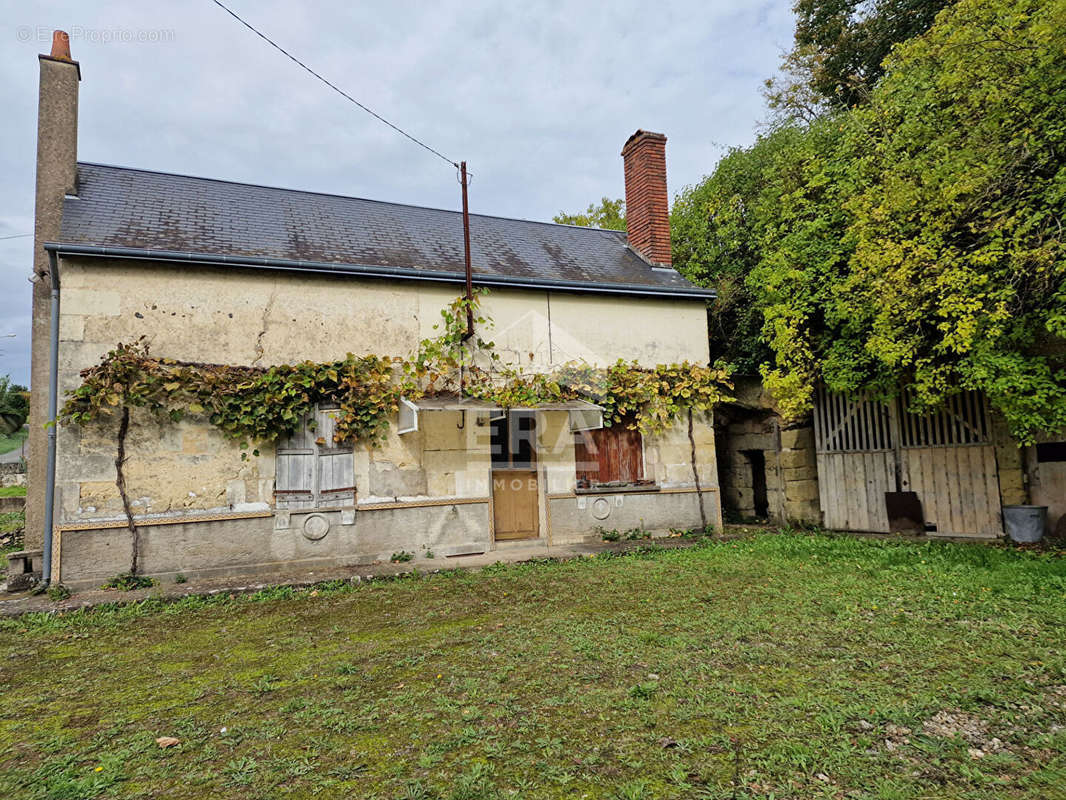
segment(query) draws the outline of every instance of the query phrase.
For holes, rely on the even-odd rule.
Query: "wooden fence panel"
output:
[[[926,524],[935,525],[935,534],[956,536],[998,536],[1003,534],[999,489],[994,446],[984,446],[907,448],[902,450],[904,469],[905,489],[916,492],[922,504]]]

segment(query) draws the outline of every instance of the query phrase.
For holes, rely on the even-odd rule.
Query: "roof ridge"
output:
[[[240,181],[234,181],[210,177],[96,162],[79,160],[76,165],[166,176],[270,190],[365,202],[393,206],[460,215],[461,211],[420,205],[304,189],[299,189]],[[558,228],[570,228],[601,233],[607,233],[627,240],[627,232],[618,230],[543,221],[472,212],[469,216],[548,226]]]

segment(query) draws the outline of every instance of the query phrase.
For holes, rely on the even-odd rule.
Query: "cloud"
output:
[[[592,2],[402,2],[301,4],[228,0],[233,9],[366,104],[451,158],[468,160],[472,172],[471,207],[476,212],[544,220],[561,210],[580,210],[603,195],[622,196],[621,145],[638,126],[667,133],[669,184],[674,192],[711,171],[724,146],[748,144],[764,111],[759,88],[792,38],[791,2]],[[81,62],[79,157],[86,160],[455,209],[460,199],[453,170],[315,81],[211,3],[151,4],[122,0],[89,4],[67,0],[36,9],[25,4],[7,12],[6,43],[0,50],[0,99],[7,119],[0,133],[0,164],[7,179],[0,188],[0,234],[31,231],[39,52],[47,52],[53,27],[72,31],[71,53]],[[0,371],[28,380],[30,240],[0,240],[0,334],[15,332],[17,339],[0,339]],[[32,42],[18,41],[24,29],[33,30]]]

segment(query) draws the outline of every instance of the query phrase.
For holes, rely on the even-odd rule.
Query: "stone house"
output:
[[[409,357],[464,285],[463,227],[457,212],[81,162],[76,156],[79,65],[71,60],[65,37],[58,36],[52,54],[41,58],[35,263],[32,430],[27,548],[42,548],[46,520],[48,381],[54,374],[60,400],[80,383],[79,374],[119,344],[145,339],[155,356],[203,364],[260,365],[341,359],[346,353]],[[241,446],[195,415],[174,424],[135,408],[126,444],[125,480],[140,533],[140,566],[147,576],[217,576],[368,563],[401,551],[443,559],[520,544],[549,547],[595,535],[598,528],[658,531],[721,523],[712,423],[697,417],[691,436],[683,423],[647,438],[618,426],[604,429],[598,407],[577,401],[510,409],[446,397],[404,403],[382,446],[336,446],[328,435],[330,408],[316,409],[317,433],[304,429],[243,459]],[[498,352],[530,369],[548,370],[568,362],[608,365],[622,358],[646,365],[708,361],[707,303],[714,293],[691,285],[670,267],[664,136],[637,131],[622,150],[630,225],[627,233],[474,215],[470,225],[474,283],[490,290],[484,301]],[[56,432],[50,578],[75,587],[94,584],[130,568],[130,535],[116,485],[115,418],[87,426],[60,425]],[[51,309],[57,309],[55,339],[50,332]]]

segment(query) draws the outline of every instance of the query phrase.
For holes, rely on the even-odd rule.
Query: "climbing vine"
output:
[[[658,433],[685,410],[708,412],[731,388],[725,368],[685,363],[648,368],[621,361],[605,369],[576,363],[549,372],[527,371],[501,362],[492,342],[465,332],[467,307],[480,327],[491,323],[481,310],[481,292],[468,299],[461,297],[442,310],[437,336],[423,340],[411,359],[349,354],[342,360],[259,367],[193,363],[152,356],[145,341],[118,345],[95,366],[81,372],[82,384],[68,395],[62,414],[64,423],[84,424],[129,407],[144,408],[177,422],[187,415],[203,416],[246,449],[253,444],[271,442],[292,432],[316,404],[327,403],[338,406],[335,438],[339,442],[381,443],[402,397],[413,399],[451,391],[508,407],[580,399],[603,405],[608,426],[629,416],[643,433]]]

